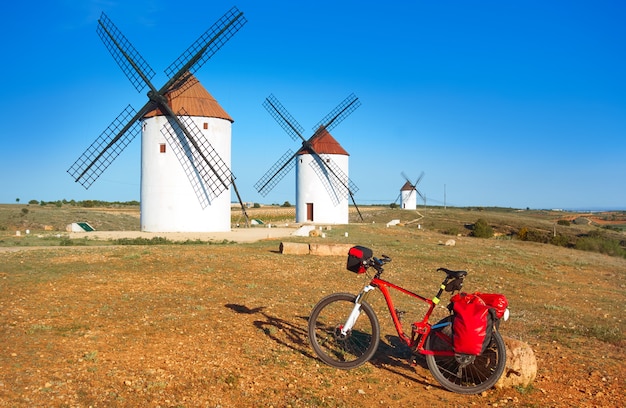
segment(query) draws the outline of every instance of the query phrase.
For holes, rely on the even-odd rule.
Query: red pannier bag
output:
[[[495,309],[495,317],[498,319],[502,318],[506,309],[508,306],[508,301],[506,297],[502,294],[482,293],[476,292],[475,295],[481,298],[485,303],[489,307]]]
[[[453,314],[453,322],[452,326],[453,336],[453,348],[456,353],[472,355],[480,355],[489,344],[493,327],[493,316],[489,306],[478,296],[474,294],[460,293],[455,295],[451,298]]]

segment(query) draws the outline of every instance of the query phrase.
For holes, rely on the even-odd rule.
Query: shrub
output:
[[[456,236],[460,234],[460,231],[458,227],[455,226],[449,227],[441,232],[446,235],[451,235]]]
[[[569,220],[558,220],[557,223],[559,225],[566,226],[570,226],[570,224],[571,224]]]
[[[493,235],[493,228],[483,219],[481,218],[476,221],[474,225],[473,224],[472,236],[480,238],[491,238]]]
[[[548,233],[537,230],[531,230],[526,227],[522,227],[517,233],[517,238],[523,241],[527,241],[543,243],[548,243],[552,241]]]
[[[140,237],[129,239],[131,238],[125,238],[115,239],[111,241],[117,245],[159,245],[170,244],[171,241],[164,237],[157,236],[149,239]]]
[[[576,249],[601,253],[612,256],[617,256],[626,257],[626,252],[620,245],[620,241],[613,239],[600,237],[595,234],[591,234],[588,236],[582,237],[577,240],[575,246]]]
[[[548,233],[537,230],[528,230],[527,234],[526,235],[526,240],[528,241],[542,243],[547,243],[551,240]]]
[[[570,244],[569,240],[567,236],[561,234],[557,234],[557,235],[552,237],[550,240],[550,244],[558,246],[568,247]]]

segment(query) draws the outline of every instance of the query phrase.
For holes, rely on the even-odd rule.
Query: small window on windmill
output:
[[[208,124],[209,123],[205,122],[203,123],[203,127],[205,130],[208,129]]]
[[[166,151],[166,145],[165,143],[161,143],[159,147],[160,149],[160,153],[165,153]]]

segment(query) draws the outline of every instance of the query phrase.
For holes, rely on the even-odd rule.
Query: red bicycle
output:
[[[445,273],[445,277],[435,296],[429,299],[382,279],[383,266],[392,259],[383,254],[380,259],[372,256],[372,251],[364,247],[353,247],[350,252],[347,268],[354,272],[367,274],[369,280],[359,294],[339,293],[332,294],[319,301],[310,314],[308,325],[308,336],[313,349],[323,362],[340,369],[351,369],[359,366],[370,360],[377,350],[380,340],[380,327],[378,319],[372,307],[366,300],[370,293],[379,288],[384,298],[400,340],[409,347],[414,355],[424,354],[429,369],[436,380],[446,389],[453,392],[467,394],[479,393],[492,387],[503,373],[506,362],[505,344],[498,330],[500,319],[508,320],[508,308],[500,302],[498,311],[492,314],[491,326],[481,351],[472,355],[455,351],[453,313],[432,325],[429,320],[444,291],[452,293],[460,291],[467,272],[441,268],[437,270]],[[391,295],[393,289],[427,304],[427,310],[421,321],[412,322],[409,335],[404,330],[399,311],[395,308]],[[366,273],[372,267],[376,273],[372,276]],[[485,297],[498,296],[505,299],[502,295],[485,295]]]

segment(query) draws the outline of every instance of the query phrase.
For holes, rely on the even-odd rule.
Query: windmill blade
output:
[[[346,195],[349,191],[353,194],[357,192],[358,188],[339,167],[336,163],[332,161],[328,161],[324,160],[321,156],[316,153],[316,158],[315,163],[320,167],[319,163],[321,162],[324,167],[326,168],[325,172],[327,172],[332,182],[341,193],[342,195]]]
[[[183,109],[177,116],[178,121],[170,120],[160,131],[173,149],[191,184],[202,207],[206,209],[210,202],[224,192],[229,186],[234,178],[229,168],[210,143],[202,134],[195,122]],[[188,138],[189,133],[193,138]]]
[[[336,163],[332,161],[328,161],[324,160],[321,156],[313,147],[309,142],[305,148],[315,157],[315,162],[319,164],[320,163],[327,168],[328,172],[334,179],[338,183],[342,185],[345,191],[347,191],[351,195],[357,192],[358,188],[347,176],[339,167]]]
[[[425,196],[418,190],[416,188],[415,190],[422,200],[425,202],[426,200]]]
[[[411,181],[409,177],[403,172],[401,172],[402,177],[412,186],[414,187],[415,186]]]
[[[425,204],[426,202],[426,198],[417,188],[417,186],[421,181],[424,176],[425,173],[422,171],[422,172],[416,181],[414,187],[417,193],[424,202]]]
[[[179,77],[188,71],[193,74],[225,44],[247,21],[241,12],[236,7],[232,7],[229,11],[222,16],[216,23],[203,34],[165,70],[165,73],[170,79],[164,87],[165,90],[178,81]]]
[[[276,98],[273,94],[270,94],[263,103],[263,106],[277,122],[295,142],[299,137],[303,141],[307,140],[303,137],[304,129],[297,121],[284,107]]]
[[[257,191],[265,197],[274,187],[295,165],[295,155],[291,149],[289,149],[273,165],[257,182],[254,186]]]
[[[394,202],[392,203],[397,204],[398,201],[401,197],[402,192],[400,193],[399,193],[397,197],[394,201]]]
[[[423,171],[422,171],[420,175],[416,181],[414,185],[416,187],[421,181],[425,174]]]
[[[156,73],[153,70],[121,32],[103,12],[98,22],[96,31],[111,55],[139,93],[147,86],[153,89],[150,81]]]
[[[316,132],[322,127],[328,131],[330,131],[340,123],[355,110],[362,104],[354,94],[351,94],[334,109],[312,128]]]
[[[91,185],[108,167],[136,136],[140,131],[140,127],[137,119],[145,114],[144,108],[137,114],[129,104],[116,119],[101,134],[85,151],[67,171],[74,179],[88,189]]]
[[[314,160],[309,162],[309,165],[318,177],[325,188],[334,205],[337,206],[342,199],[348,196],[348,190],[347,186],[348,180],[347,176],[335,165],[332,172],[329,166],[333,163],[328,163],[321,164],[322,158],[318,156],[314,156]]]

